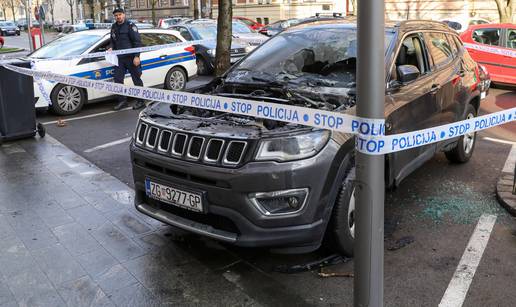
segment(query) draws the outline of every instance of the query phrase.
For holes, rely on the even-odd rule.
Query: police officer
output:
[[[142,45],[137,26],[125,18],[125,11],[121,8],[115,8],[113,12],[115,19],[115,23],[112,24],[110,35],[110,46],[109,51],[114,50],[118,50],[141,47]],[[139,53],[132,54],[118,55],[118,66],[115,67],[114,78],[115,83],[123,84],[126,72],[129,71],[134,84],[138,86],[143,86],[143,83],[141,79],[142,72]],[[118,103],[114,108],[115,110],[119,110],[127,105],[127,97],[119,95],[118,98]],[[143,100],[139,99],[133,107],[133,109],[139,109],[145,106]]]

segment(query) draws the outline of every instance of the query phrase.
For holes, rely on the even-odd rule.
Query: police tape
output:
[[[48,72],[40,71],[4,64],[4,68],[35,78],[104,92],[147,100],[157,101],[184,106],[249,116],[332,130],[349,133],[361,133],[374,136],[383,135],[385,131],[385,121],[381,119],[366,119],[351,115],[309,108],[253,100],[193,93],[126,85],[103,81],[87,79]]]
[[[411,149],[459,137],[465,135],[467,139],[473,137],[476,132],[511,122],[516,120],[516,107],[506,110],[497,112],[439,126],[426,129],[398,134],[377,137],[369,135],[364,135],[359,132],[356,138],[355,147],[358,151],[373,155],[381,155]]]
[[[44,80],[126,96],[148,100],[158,101],[172,104],[254,117],[291,123],[342,132],[355,134],[355,148],[360,152],[372,155],[381,155],[415,148],[466,135],[470,136],[479,131],[511,122],[516,120],[516,107],[506,110],[426,129],[391,135],[385,135],[385,119],[368,119],[341,113],[253,100],[175,91],[118,84],[104,81],[92,80],[47,72],[32,70],[6,64],[4,68],[23,74],[31,76],[37,80]]]
[[[479,51],[495,54],[505,56],[516,58],[516,50],[506,49],[505,48],[486,45],[480,45],[469,43],[464,43],[464,46],[468,49],[473,49]]]

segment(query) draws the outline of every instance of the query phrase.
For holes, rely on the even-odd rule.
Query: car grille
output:
[[[194,162],[231,167],[236,167],[246,162],[246,157],[249,151],[249,141],[214,137],[209,137],[179,132],[165,128],[155,126],[145,122],[140,122],[137,126],[135,143],[140,147],[171,157]]]
[[[245,48],[235,48],[230,50],[230,54],[245,54],[246,52]]]

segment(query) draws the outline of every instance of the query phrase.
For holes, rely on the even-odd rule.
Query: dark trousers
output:
[[[116,83],[123,84],[126,72],[129,71],[130,74],[133,81],[134,85],[139,86],[143,86],[143,82],[141,79],[142,72],[141,65],[135,67],[133,63],[134,56],[124,57],[118,57],[118,66],[115,66],[114,75],[114,82]],[[117,98],[119,102],[126,101],[127,97],[126,96],[118,95]],[[142,99],[137,99],[140,100]]]

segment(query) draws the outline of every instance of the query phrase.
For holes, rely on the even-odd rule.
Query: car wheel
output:
[[[328,227],[327,247],[334,251],[339,253],[344,256],[351,257],[353,256],[353,249],[355,233],[355,168],[353,165],[348,171],[339,189]]]
[[[452,162],[459,163],[464,163],[468,161],[471,157],[473,153],[476,141],[476,132],[471,132],[473,133],[468,133],[460,137],[455,147],[449,151],[445,152],[447,159]],[[466,111],[466,119],[471,119],[476,117],[477,113],[476,109],[470,104],[469,104]]]
[[[206,75],[210,74],[211,70],[208,63],[204,58],[197,56],[196,58],[196,62],[198,69],[198,75]]]
[[[165,88],[170,90],[179,91],[184,90],[186,86],[187,80],[187,76],[184,70],[178,67],[172,67],[168,72],[166,76],[165,83]]]
[[[86,101],[86,95],[85,91],[77,87],[63,84],[58,84],[54,89],[51,96],[52,104],[51,108],[53,112],[59,115],[70,115],[75,114],[81,110]]]

